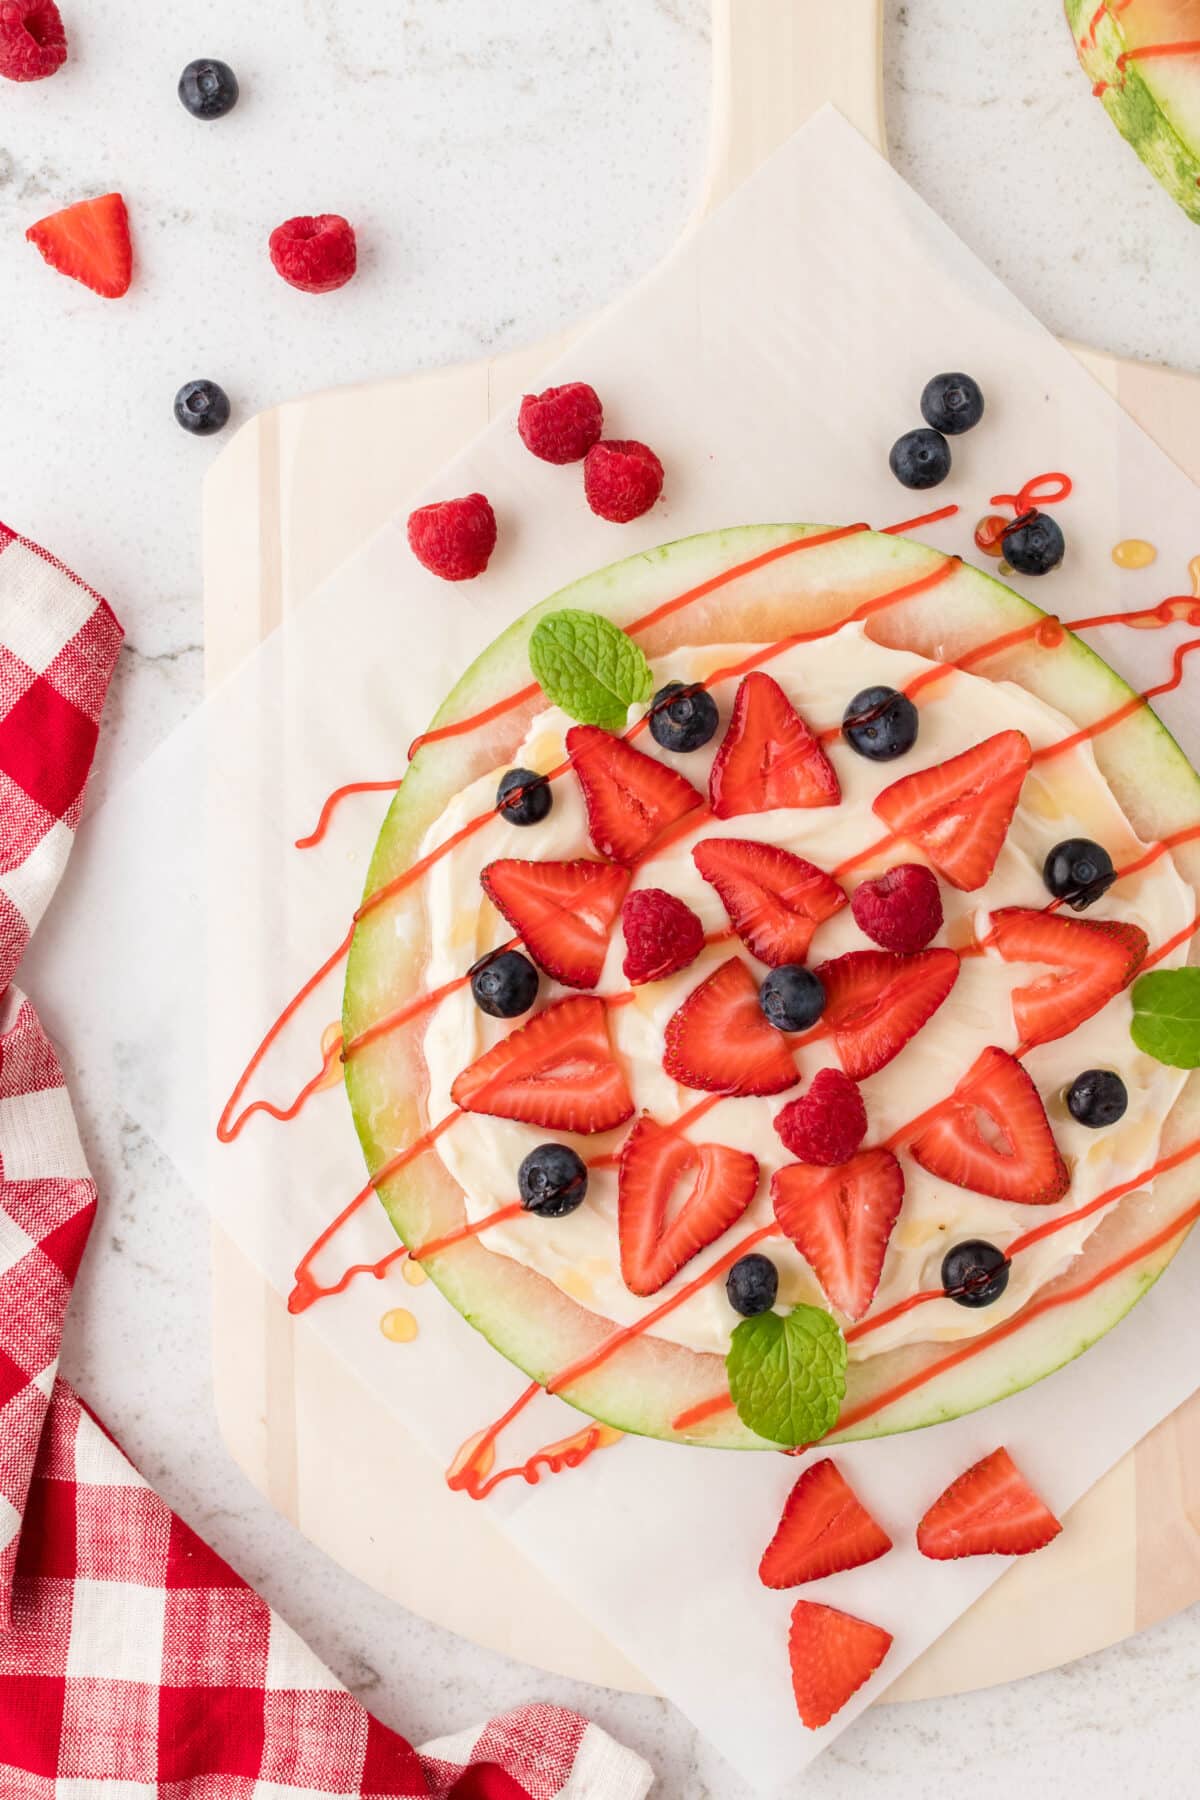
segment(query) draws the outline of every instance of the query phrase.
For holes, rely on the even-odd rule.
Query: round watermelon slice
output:
[[[1066,11],[1080,60],[1107,114],[1153,174],[1193,221],[1200,222],[1200,0],[1066,0]]]
[[[527,642],[540,616],[563,607],[603,614],[621,627],[638,624],[638,640],[651,660],[680,645],[763,644],[805,630],[832,630],[873,596],[912,585],[911,598],[870,613],[864,629],[878,643],[949,662],[1010,633],[1017,639],[976,667],[990,678],[1018,684],[1083,727],[1113,713],[1130,699],[1130,689],[1081,640],[1066,632],[1052,649],[1023,633],[1044,616],[1034,605],[985,575],[914,541],[858,530],[843,535],[818,526],[759,526],[718,532],[674,543],[590,575],[524,615],[475,662],[435,715],[432,732],[471,718],[471,729],[427,742],[418,751],[381,831],[364,887],[369,896],[403,876],[418,857],[424,834],[465,785],[510,764],[546,698],[530,684]],[[986,1405],[1049,1374],[1109,1330],[1157,1278],[1187,1234],[1179,1220],[1195,1193],[1195,1170],[1184,1163],[1111,1211],[1068,1270],[1002,1327],[957,1345],[913,1342],[853,1363],[836,1437],[875,1435],[927,1425]],[[464,1196],[432,1147],[391,1175],[381,1173],[428,1128],[422,1017],[370,1040],[346,1065],[347,1090],[369,1170],[397,1233],[410,1247],[433,1242],[467,1223]],[[449,1301],[511,1361],[543,1384],[612,1337],[613,1322],[580,1305],[540,1273],[470,1238],[426,1259],[427,1270]],[[693,1426],[672,1423],[725,1388],[724,1357],[644,1334],[631,1337],[596,1367],[556,1390],[583,1412],[625,1431],[726,1448],[774,1448],[726,1409]],[[1200,779],[1151,710],[1139,706],[1093,741],[1097,764],[1136,833],[1148,842],[1200,825]],[[429,946],[421,881],[415,881],[362,915],[350,954],[343,1008],[346,1043],[420,993]],[[1189,1078],[1162,1132],[1164,1155],[1200,1134],[1200,1078]],[[1200,841],[1174,850],[1176,869],[1200,897]]]

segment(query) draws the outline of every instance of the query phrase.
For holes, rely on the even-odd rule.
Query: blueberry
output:
[[[497,808],[508,822],[517,826],[530,826],[541,822],[549,815],[553,802],[553,795],[548,781],[535,772],[518,767],[510,770],[502,777],[497,790]]]
[[[659,746],[669,751],[682,753],[696,750],[709,742],[715,733],[719,722],[718,709],[710,694],[702,687],[685,685],[679,682],[670,682],[654,695],[649,717],[651,735]]]
[[[586,1165],[575,1151],[562,1144],[547,1142],[538,1146],[524,1158],[518,1172],[518,1186],[522,1204],[526,1209],[542,1217],[557,1218],[573,1212],[583,1201],[587,1192],[588,1178]]]
[[[784,1032],[804,1031],[816,1023],[825,1008],[826,1000],[825,990],[817,976],[801,965],[783,965],[772,970],[763,982],[759,992],[760,1008],[771,1025]]]
[[[539,977],[536,968],[525,956],[513,949],[485,957],[475,964],[470,973],[471,991],[476,1004],[485,1014],[498,1018],[513,1018],[529,1010],[538,993]]]
[[[905,694],[886,686],[874,686],[859,692],[846,707],[843,717],[842,734],[849,746],[859,754],[872,760],[888,761],[906,753],[916,742],[919,729],[919,715],[915,704]]]
[[[951,472],[951,455],[950,446],[941,432],[927,428],[918,428],[901,436],[892,447],[888,460],[893,474],[906,488],[919,490],[931,488],[941,483]]]
[[[1065,540],[1061,529],[1052,517],[1035,509],[1017,519],[1002,538],[1003,556],[1015,571],[1028,576],[1043,576],[1059,566],[1065,554]]]
[[[775,1264],[766,1255],[751,1253],[739,1259],[730,1269],[726,1279],[726,1292],[732,1308],[744,1317],[752,1317],[770,1310],[775,1302],[778,1290],[778,1272]]]
[[[1082,911],[1100,899],[1117,878],[1110,855],[1099,844],[1084,838],[1072,838],[1055,845],[1044,860],[1043,877],[1047,889],[1057,899],[1064,900],[1074,911]]]
[[[1124,1082],[1115,1072],[1098,1069],[1089,1069],[1079,1074],[1071,1085],[1066,1096],[1068,1110],[1077,1122],[1090,1129],[1100,1129],[1116,1123],[1125,1113],[1128,1105],[1128,1093]]]
[[[239,96],[239,85],[232,69],[225,62],[212,58],[202,58],[189,63],[180,77],[178,87],[179,98],[188,112],[197,119],[211,121],[225,116],[236,106]]]
[[[920,410],[927,424],[944,435],[960,435],[979,423],[984,411],[984,397],[977,383],[967,374],[953,372],[939,374],[928,382],[921,396]]]
[[[948,1297],[965,1307],[978,1308],[990,1305],[1004,1293],[1009,1280],[1010,1264],[1003,1252],[985,1240],[970,1240],[952,1247],[944,1257],[941,1270],[942,1285]]]
[[[185,430],[197,435],[211,435],[220,431],[229,421],[231,409],[229,400],[223,389],[215,382],[205,379],[189,381],[177,392],[174,402],[174,414],[177,421]]]

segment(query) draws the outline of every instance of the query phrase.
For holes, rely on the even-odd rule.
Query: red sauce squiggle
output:
[[[537,1484],[543,1471],[553,1474],[578,1467],[595,1451],[618,1442],[623,1434],[595,1421],[568,1437],[540,1448],[522,1463],[493,1472],[495,1444],[500,1434],[531,1402],[541,1390],[535,1381],[500,1418],[482,1432],[468,1439],[460,1448],[447,1472],[446,1481],[451,1490],[466,1492],[472,1499],[483,1500],[505,1480],[520,1478],[532,1486]]]
[[[393,779],[361,781],[346,784],[334,790],[324,802],[316,825],[311,832],[295,840],[295,848],[303,850],[313,847],[324,839],[334,812],[344,798],[364,793],[395,792],[402,785],[403,777]]]
[[[457,1108],[441,1120],[386,1163],[343,1208],[305,1252],[295,1270],[295,1284],[287,1302],[289,1312],[295,1314],[305,1311],[319,1299],[344,1291],[358,1273],[371,1273],[380,1276],[405,1253],[403,1245],[375,1264],[357,1265],[343,1273],[332,1285],[321,1284],[311,1270],[314,1260],[350,1218],[367,1202],[378,1186],[423,1154],[463,1115]]]
[[[349,952],[355,929],[353,924],[341,943],[309,978],[286,1005],[265,1034],[240,1076],[218,1120],[216,1134],[220,1142],[229,1143],[237,1136],[256,1107],[252,1105],[235,1118],[234,1114],[249,1082],[257,1071],[266,1055],[291,1019],[331,971],[337,967]]]

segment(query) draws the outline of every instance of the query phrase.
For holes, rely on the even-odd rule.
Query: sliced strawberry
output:
[[[930,1173],[952,1184],[1003,1200],[1032,1205],[1051,1205],[1060,1199],[1070,1186],[1070,1174],[1054,1140],[1038,1090],[1020,1063],[1008,1053],[994,1046],[985,1049],[946,1100],[926,1114],[908,1147],[913,1158]]]
[[[663,1064],[668,1076],[688,1088],[731,1095],[771,1095],[795,1085],[799,1077],[786,1037],[767,1022],[759,1004],[758,987],[746,964],[732,956],[690,994],[667,1023]]]
[[[711,809],[722,819],[781,808],[809,808],[839,804],[840,789],[836,773],[814,734],[792,706],[776,680],[758,670],[745,676],[738,689],[727,731],[711,767],[709,788]]]
[[[801,1722],[814,1731],[828,1723],[880,1666],[894,1639],[885,1629],[815,1601],[799,1600],[793,1609],[789,1637],[789,1651],[794,1694]]]
[[[791,1490],[777,1529],[760,1562],[759,1577],[765,1586],[781,1590],[872,1562],[893,1548],[892,1541],[875,1521],[831,1459],[825,1458],[804,1471]]]
[[[820,1025],[832,1036],[845,1072],[856,1082],[864,1079],[888,1064],[941,1006],[957,980],[960,964],[956,951],[938,947],[909,956],[876,950],[850,952],[815,969],[828,997]]]
[[[607,952],[609,936],[629,886],[629,872],[611,863],[588,860],[538,862],[503,858],[483,868],[480,878],[483,888],[497,908],[520,935],[532,957],[546,972],[569,988],[594,989],[599,979]]]
[[[1062,1525],[1027,1482],[1003,1446],[969,1468],[952,1483],[926,1512],[917,1529],[917,1546],[926,1557],[940,1561],[985,1554],[1023,1555],[1043,1548],[1061,1532]]]
[[[954,886],[968,892],[982,887],[990,877],[1007,834],[1033,752],[1027,739],[1020,731],[1007,729],[942,764],[904,777],[885,789],[872,804],[875,812],[895,834],[919,846],[935,869]]]
[[[850,1319],[859,1319],[870,1306],[878,1286],[889,1241],[903,1199],[905,1178],[893,1153],[878,1147],[861,1151],[845,1163],[831,1168],[805,1164],[786,1165],[772,1176],[771,1193],[777,1222],[812,1268],[829,1302]]]
[[[132,283],[132,252],[126,204],[120,194],[112,193],[96,199],[81,201],[36,223],[25,234],[54,269],[82,283],[104,298],[123,297]]]
[[[1058,972],[1011,991],[1014,1023],[1024,1044],[1045,1043],[1066,1035],[1095,1014],[1132,979],[1148,951],[1148,937],[1142,929],[1131,924],[1105,920],[1072,919],[1035,909],[1003,908],[992,914],[989,942],[1007,962],[1045,964]]]
[[[567,731],[566,748],[583,792],[590,838],[598,851],[629,867],[637,862],[669,826],[703,804],[702,796],[681,774],[614,735],[595,726],[577,725]]]
[[[807,860],[775,846],[744,839],[707,838],[696,844],[691,854],[701,876],[715,888],[740,939],[759,960],[771,966],[804,963],[815,928],[846,905],[846,894],[832,877]]]
[[[700,1250],[716,1240],[746,1211],[758,1185],[758,1163],[752,1155],[720,1144],[696,1144],[644,1113],[623,1146],[619,1167],[618,1224],[622,1274],[629,1291],[642,1297],[656,1292]],[[683,1196],[669,1218],[676,1195]]]
[[[451,1090],[453,1102],[463,1110],[588,1135],[609,1130],[630,1118],[634,1109],[624,1075],[610,1048],[606,1006],[595,998],[573,997],[555,1003],[500,1041],[458,1076]]]

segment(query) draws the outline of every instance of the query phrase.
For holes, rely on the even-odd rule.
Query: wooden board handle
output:
[[[706,207],[719,203],[824,103],[833,103],[880,150],[886,152],[882,84],[882,0],[713,0],[712,55],[714,78],[712,153]]]

